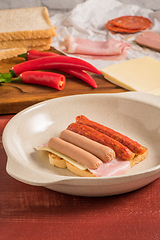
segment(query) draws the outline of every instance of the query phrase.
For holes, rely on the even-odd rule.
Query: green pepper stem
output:
[[[16,77],[15,71],[10,69],[9,72],[11,76],[12,77]]]
[[[21,79],[19,75],[18,77],[12,80],[13,81],[21,81]]]
[[[20,57],[25,58],[26,61],[27,59],[27,53],[24,53],[17,56]]]

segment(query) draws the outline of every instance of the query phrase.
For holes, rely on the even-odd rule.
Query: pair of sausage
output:
[[[104,161],[105,162],[111,161],[115,156],[115,152],[110,148],[87,138],[78,134],[68,130],[65,130],[60,133],[59,139],[58,137],[54,137],[50,139],[47,146],[63,154],[68,156],[73,159],[81,163],[90,169],[96,169],[102,165]]]
[[[143,154],[146,150],[146,148],[141,145],[137,142],[122,134],[112,129],[98,123],[90,120],[86,117],[84,115],[80,115],[76,117],[76,123],[82,124],[90,127],[98,131],[119,142],[125,146],[129,149],[134,153],[140,155],[138,154]],[[112,140],[108,138],[108,142],[110,142]]]
[[[85,137],[90,139],[101,144],[109,147],[115,151],[117,157],[121,158],[125,160],[131,160],[135,155],[135,154],[122,144],[114,139],[88,126],[81,124],[75,123],[73,123],[69,125],[67,129],[79,134],[85,136]]]

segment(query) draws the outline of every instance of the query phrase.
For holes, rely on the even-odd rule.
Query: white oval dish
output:
[[[138,189],[150,183],[160,177],[160,156],[159,152],[160,136],[160,98],[154,95],[137,92],[125,92],[127,93],[109,94],[94,94],[78,95],[58,98],[42,102],[32,106],[22,111],[13,117],[5,127],[2,138],[3,144],[8,157],[6,169],[9,175],[20,181],[31,185],[42,186],[59,192],[82,196],[106,196],[120,194]],[[47,153],[42,151],[36,151],[35,147],[45,143],[53,136],[58,136],[61,131],[65,129],[70,123],[75,122],[75,117],[82,114],[93,120],[105,125],[128,136],[148,148],[149,154],[145,160],[134,167],[125,175],[113,177],[91,178],[84,178],[76,176],[67,170],[57,168],[49,164]]]

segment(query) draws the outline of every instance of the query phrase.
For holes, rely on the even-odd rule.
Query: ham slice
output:
[[[109,61],[116,60],[121,60],[125,58],[127,54],[127,50],[129,49],[130,45],[126,43],[116,40],[112,38],[107,41],[94,41],[86,39],[78,38],[76,38],[70,35],[67,35],[67,36],[60,46],[60,49],[65,52],[70,54],[74,54],[84,58],[90,59],[94,59],[111,60]]]
[[[93,173],[95,176],[100,177],[105,177],[114,176],[123,175],[127,173],[130,168],[131,168],[130,163],[129,161],[122,160],[115,158],[111,161],[106,163],[104,163],[98,168],[94,170],[89,169],[89,171]]]
[[[80,54],[75,54],[73,55],[78,56],[82,58],[95,60],[97,59],[105,61],[120,61],[124,59],[125,59],[125,58],[127,55],[127,50],[128,49],[124,48],[121,53],[122,54],[116,55],[108,55],[104,56],[96,55],[88,55],[82,54],[84,55]]]
[[[155,50],[156,50],[160,51],[160,35],[154,32],[150,31],[145,31],[147,32],[142,32],[141,35],[137,36],[135,40],[139,45],[151,48]]]

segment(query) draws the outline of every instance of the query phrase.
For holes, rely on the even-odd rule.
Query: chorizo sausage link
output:
[[[126,160],[130,160],[136,155],[125,146],[119,142],[100,132],[88,126],[76,123],[72,123],[68,126],[67,130],[70,130],[86,137],[90,139],[100,143],[111,148],[115,151],[117,157],[119,157]]]
[[[80,124],[83,124],[89,126],[102,133],[105,134],[110,137],[121,143],[131,150],[133,152],[136,154],[143,154],[146,150],[146,148],[141,145],[137,142],[122,134],[111,129],[96,122],[90,120],[86,117],[83,115],[81,115],[76,117],[76,122]]]

